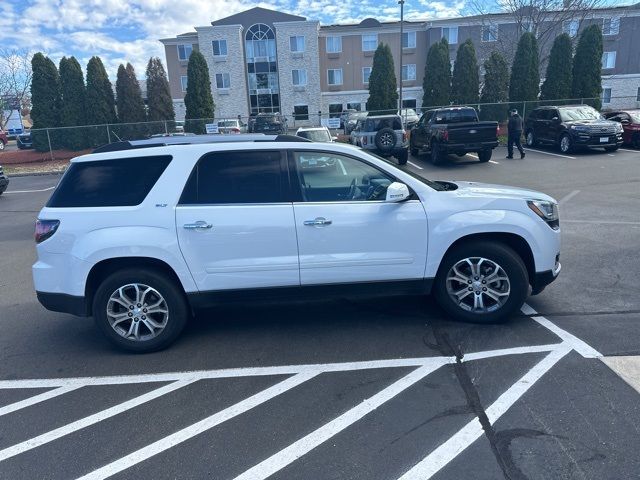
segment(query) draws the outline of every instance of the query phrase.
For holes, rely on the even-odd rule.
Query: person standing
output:
[[[520,153],[521,159],[525,159],[525,153],[521,143],[523,124],[523,120],[518,113],[517,109],[511,109],[508,124],[508,152],[507,159],[513,159],[513,148],[515,144]]]

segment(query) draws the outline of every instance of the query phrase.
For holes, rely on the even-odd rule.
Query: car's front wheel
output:
[[[185,325],[189,314],[189,310],[184,293],[172,280],[155,270],[136,270],[130,269],[116,272],[107,277],[96,290],[93,303],[93,316],[98,326],[111,342],[122,349],[140,353],[160,350],[167,347],[179,336]]]
[[[537,141],[534,134],[533,130],[529,130],[526,134],[525,139],[526,145],[529,147],[534,147],[537,145]]]
[[[505,321],[522,306],[527,295],[529,286],[527,271],[522,259],[510,248],[505,245],[485,242],[474,242],[459,246],[445,256],[434,284],[434,295],[441,307],[454,318],[475,323],[494,323]]]
[[[5,144],[1,139],[0,141],[0,151],[3,151],[5,148]]]
[[[571,137],[567,134],[563,134],[560,140],[560,151],[563,153],[570,153],[572,148],[572,144]]]

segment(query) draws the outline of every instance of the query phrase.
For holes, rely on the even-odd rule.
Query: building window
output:
[[[305,37],[303,36],[290,36],[290,48],[291,52],[299,53],[304,52],[305,48]]]
[[[363,67],[362,69],[362,73],[363,83],[365,84],[369,83],[369,78],[371,74],[372,68],[373,67]]]
[[[499,25],[495,24],[488,25],[482,26],[481,37],[482,42],[492,42],[497,41],[498,37],[498,26]]]
[[[416,32],[414,31],[412,32],[403,32],[402,41],[402,48],[416,48]]]
[[[602,69],[611,69],[615,68],[616,58],[616,53],[615,51],[613,52],[604,52],[602,58]]]
[[[342,112],[342,104],[332,103],[334,104],[329,104],[329,117],[332,118],[339,118]]]
[[[215,73],[216,84],[216,88],[219,89],[226,89],[230,88],[230,77],[229,73],[217,73],[216,75]]]
[[[572,37],[574,37],[577,35],[579,27],[579,21],[577,20],[568,20],[563,22],[563,33],[565,33]]]
[[[403,65],[402,68],[402,80],[405,81],[412,81],[416,80],[416,65],[414,64],[410,64],[408,65]]]
[[[603,87],[602,94],[602,103],[603,105],[612,103],[611,102],[612,94],[612,89],[609,87]]]
[[[375,51],[378,45],[378,39],[377,34],[368,34],[366,35],[362,35],[362,50],[363,52],[368,51]]]
[[[416,99],[403,99],[402,104],[402,108],[408,108],[416,110],[417,108],[417,103]]]
[[[305,86],[307,83],[307,73],[305,69],[296,69],[292,70],[292,81],[294,86]]]
[[[182,92],[186,92],[187,88],[187,83],[188,77],[186,76],[180,76],[180,78],[181,88]]]
[[[442,37],[446,39],[448,43],[453,45],[458,43],[458,28],[459,27],[456,26],[452,27],[443,27],[442,30]]]
[[[177,46],[178,53],[178,57],[180,61],[187,61],[192,52],[193,48],[191,44],[182,44]]]
[[[620,21],[620,17],[613,17],[611,18],[603,18],[603,25],[602,27],[603,35],[616,35],[619,33]]]
[[[342,50],[342,44],[340,36],[327,36],[326,39],[326,49],[327,53],[340,53]]]
[[[308,105],[298,105],[294,106],[294,120],[308,120],[309,116]]]
[[[328,84],[331,85],[342,85],[343,81],[342,74],[342,69],[329,69],[328,72]]]
[[[226,40],[214,40],[212,41],[213,53],[214,57],[220,57],[227,56],[227,44]]]
[[[353,109],[351,110],[361,111],[361,103],[359,102],[351,102],[347,103],[347,109]]]

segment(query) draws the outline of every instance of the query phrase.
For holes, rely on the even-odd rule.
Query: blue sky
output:
[[[319,20],[324,24],[356,22],[371,16],[384,20],[395,20],[400,15],[397,0],[276,0],[269,2],[253,2],[244,0],[11,0],[0,0],[0,48],[23,48],[32,51],[43,51],[57,63],[62,56],[74,55],[84,67],[91,55],[99,55],[105,63],[110,77],[114,80],[118,64],[129,61],[133,64],[139,78],[143,77],[146,64],[150,56],[160,56],[164,63],[164,52],[158,39],[172,36],[192,30],[194,26],[208,25],[211,21],[257,6],[278,10]],[[406,0],[405,9],[407,19],[455,17],[465,10],[465,0]]]

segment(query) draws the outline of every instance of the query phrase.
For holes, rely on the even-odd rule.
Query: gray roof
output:
[[[283,22],[304,21],[308,20],[304,17],[298,16],[280,12],[260,7],[255,7],[237,14],[211,22],[212,26],[229,25],[244,25],[256,23],[257,22],[271,24],[275,22]]]

